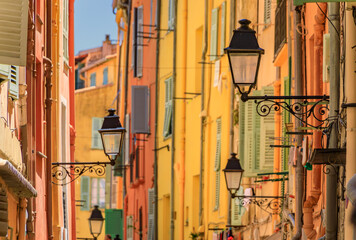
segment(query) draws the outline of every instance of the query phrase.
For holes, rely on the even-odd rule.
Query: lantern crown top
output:
[[[98,205],[95,205],[93,210],[89,219],[92,220],[90,219],[94,220],[96,219],[100,220],[103,220],[103,217],[101,212],[98,207]]]
[[[115,109],[111,108],[109,110],[108,108],[109,115],[107,116],[114,116],[116,111]]]
[[[234,153],[231,153],[231,157],[228,160],[228,162],[224,170],[223,168],[223,171],[239,171],[243,172],[244,171],[241,166],[240,161],[236,156],[238,154]]]
[[[240,21],[239,19],[239,24],[241,25],[239,29],[239,30],[243,30],[245,29],[254,31],[249,27],[249,25],[251,22],[250,20],[246,19],[241,19]]]
[[[98,131],[109,129],[115,129],[122,128],[122,126],[119,120],[119,116],[115,114],[115,110],[111,108],[111,109],[108,110],[109,114],[108,116],[104,117],[104,122],[103,120],[102,128]]]

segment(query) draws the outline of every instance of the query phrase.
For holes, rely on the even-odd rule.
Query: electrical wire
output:
[[[320,10],[328,20],[335,30],[337,33],[340,41],[340,34],[333,23],[332,22],[326,14],[321,8],[319,4],[316,2],[316,4]]]

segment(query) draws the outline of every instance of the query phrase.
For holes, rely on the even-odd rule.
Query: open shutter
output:
[[[138,37],[136,41],[137,41],[137,57],[136,62],[137,60],[136,66],[137,70],[136,71],[136,77],[142,77],[143,58],[143,37]],[[140,6],[137,10],[137,28],[138,32],[137,34],[141,36],[143,35],[143,6]]]
[[[132,86],[132,119],[132,133],[143,133],[148,134],[149,132],[149,106],[148,91],[148,87],[146,86]]]
[[[246,116],[245,111],[246,107],[244,106],[247,104],[241,101],[239,103],[239,146],[238,153],[239,157],[242,161],[243,166],[245,162],[242,160],[245,159],[245,137],[246,127],[245,114]]]
[[[282,133],[283,139],[287,139],[287,133],[286,135],[287,130],[286,128],[286,124],[290,123],[290,116],[289,112],[285,111],[283,111],[282,116],[282,128],[283,132]],[[285,148],[282,148],[282,170],[288,170],[288,166],[289,150]],[[288,77],[285,77],[284,80],[284,94],[285,96],[289,96],[290,94],[290,82]],[[290,104],[290,100],[284,100],[289,104]],[[284,144],[289,144],[289,142],[284,142]]]
[[[147,240],[153,240],[154,238],[154,210],[155,206],[154,201],[154,188],[150,188],[152,189],[148,189],[148,229]]]
[[[268,171],[269,171],[273,170],[274,162],[274,149],[269,146],[274,144],[275,126],[275,112],[273,109],[268,116],[264,117],[261,118],[261,170]],[[269,86],[267,87],[263,87],[262,90],[262,96],[266,95],[270,96],[274,95],[274,90],[273,86]],[[272,105],[272,103],[267,103],[268,105]]]
[[[28,1],[22,0],[2,0],[0,3],[0,63],[5,64],[10,64],[18,66],[26,66],[27,51],[26,53],[27,46],[28,14]]]
[[[168,78],[170,79],[165,80],[165,114],[164,123],[163,136],[165,137],[169,137],[167,136],[171,135],[171,131],[172,113],[172,78]]]
[[[220,192],[220,178],[221,152],[221,118],[219,118],[216,120],[217,128],[217,132],[216,139],[217,137],[216,148],[216,153],[215,158],[214,171],[216,172],[215,185],[215,205],[214,210],[216,210],[219,208]]]
[[[68,25],[69,20],[68,15],[69,17],[68,10],[68,0],[63,0],[63,56],[65,61],[68,61],[69,56],[68,40]]]
[[[219,54],[222,55],[224,54],[225,43],[226,31],[226,1],[224,1],[221,6],[221,23],[220,40],[220,49]]]
[[[173,0],[169,0],[168,18],[168,27],[169,29],[173,29],[174,23],[174,3],[173,3],[174,1]]]
[[[9,83],[9,94],[12,99],[18,99],[19,95],[19,67],[13,65],[12,64],[10,68]]]
[[[237,198],[233,198],[235,199],[231,199],[231,225],[235,225],[238,226],[242,225],[242,217],[246,210],[240,202],[241,201]],[[237,192],[237,195],[244,195],[244,188],[241,186]]]
[[[93,119],[92,117],[92,145],[91,145],[93,149],[103,149],[100,133],[97,131],[102,128],[103,118],[98,118],[94,117]]]
[[[253,169],[253,173],[258,173],[260,169],[260,165],[261,145],[261,118],[258,114],[256,110],[256,104],[252,101],[251,100],[252,104],[253,126],[253,135],[252,154],[253,163],[252,165]],[[261,96],[261,92],[262,91],[258,90],[253,92],[253,96]]]
[[[80,178],[81,190],[81,210],[84,211],[89,211],[90,207],[89,203],[90,197],[89,199],[90,189],[90,178],[87,176],[83,176]]]
[[[254,162],[253,155],[254,157],[253,150],[253,137],[254,139],[253,130],[253,111],[256,111],[253,107],[253,101],[246,101],[248,102],[244,103],[245,107],[245,129],[244,158],[244,167],[246,174],[246,176],[250,175],[253,171],[253,166]],[[241,138],[240,141],[244,141]]]
[[[124,146],[125,152],[124,150],[125,160],[125,165],[129,165],[130,163],[130,127],[130,115],[128,114],[126,114],[125,119],[125,128],[127,132],[126,131],[125,138]]]
[[[215,8],[212,10],[211,21],[211,30],[210,52],[210,60],[214,60],[216,59],[217,51],[218,33],[218,14],[219,8]]]
[[[271,0],[264,0],[264,23],[266,24],[270,24],[271,22]]]

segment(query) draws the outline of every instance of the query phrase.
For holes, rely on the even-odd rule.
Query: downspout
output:
[[[302,37],[298,28],[301,24],[301,6],[297,6],[295,9],[294,19],[295,23],[294,26],[296,26],[294,33],[295,43],[294,47],[295,51],[295,59],[294,63],[295,69],[295,95],[304,95],[303,88],[302,71]],[[292,239],[293,240],[297,240],[301,239],[302,233],[302,229],[303,221],[302,223],[303,211],[303,199],[304,177],[304,169],[302,163],[302,159],[297,158],[295,174],[296,198],[295,224],[296,232]],[[297,146],[302,146],[302,136],[297,135]],[[296,127],[297,129],[302,125],[300,121],[296,121]]]
[[[346,12],[346,32],[345,61],[345,89],[346,103],[356,103],[356,96],[355,92],[356,86],[356,78],[355,65],[356,53],[355,49],[356,41],[356,25],[354,21],[352,9],[344,11]],[[346,140],[347,144],[346,151],[346,164],[347,168],[346,173],[346,182],[349,182],[350,180],[356,172],[356,127],[356,107],[346,107],[347,125],[347,133]],[[350,221],[352,214],[356,207],[349,203],[346,210],[345,219],[345,239],[351,239],[356,240],[356,230],[354,225]]]
[[[203,224],[203,187],[204,189],[203,183],[204,175],[203,177],[204,171],[204,126],[205,116],[201,116],[200,137],[200,164],[199,187],[199,225],[202,226]],[[204,23],[204,45],[202,49],[202,54],[201,59],[202,63],[201,76],[201,114],[204,112],[205,88],[205,63],[207,50],[208,32],[208,0],[205,0]]]
[[[154,149],[158,149],[158,139],[157,135],[158,131],[158,117],[159,99],[157,96],[159,92],[159,53],[160,35],[160,31],[157,31],[156,52],[156,69],[155,73],[156,75],[155,98],[155,131],[154,129],[155,143],[154,141],[155,146]],[[155,205],[154,212],[154,240],[158,240],[158,164],[158,160],[157,151],[154,151],[154,207]],[[160,28],[160,24],[161,4],[161,0],[157,0],[156,10],[157,14],[156,13],[157,18],[156,20],[157,26],[155,27]]]
[[[181,123],[180,129],[181,133],[180,142],[181,142],[179,172],[179,190],[180,188],[179,205],[180,215],[181,217],[179,225],[180,225],[180,240],[184,240],[184,224],[185,220],[184,215],[185,210],[184,206],[185,194],[185,152],[186,136],[185,138],[186,130],[186,102],[182,100],[181,105]],[[187,24],[188,12],[188,0],[183,0],[182,3],[182,28],[183,26],[182,35],[182,78],[181,77],[182,84],[181,95],[184,96],[186,91],[186,84],[187,78],[186,74],[187,60],[187,34],[188,28]]]
[[[75,163],[75,154],[74,156],[75,148],[75,138],[76,136],[75,127],[75,73],[74,68],[75,70],[74,49],[74,0],[70,0],[69,3],[69,40],[68,38],[69,44],[69,62],[70,68],[69,73],[69,79],[70,87],[69,85],[70,115],[70,161]],[[76,210],[75,201],[75,185],[74,180],[71,184],[71,211],[72,215],[71,217],[72,239],[76,239],[76,213],[75,208]]]
[[[19,202],[19,231],[17,240],[25,240],[26,238],[25,234],[26,218],[27,198],[21,198]]]
[[[176,65],[177,59],[176,55],[177,49],[177,12],[178,0],[174,0],[174,24],[173,35],[174,33],[173,40],[173,64],[172,83],[173,87],[172,88],[172,124],[171,145],[172,143],[171,152],[171,192],[170,205],[171,209],[170,216],[170,240],[174,240],[174,221],[175,217],[174,208],[174,200],[175,196],[174,187],[174,174],[175,152],[175,121],[176,111],[175,106],[176,88]]]
[[[304,217],[304,224],[303,228],[306,235],[308,239],[315,239],[317,234],[314,228],[314,224],[313,217],[314,208],[317,204],[319,200],[321,193],[321,166],[314,164],[312,172],[312,187],[311,194],[304,203],[303,207]],[[325,16],[318,7],[317,14],[315,15],[314,36],[314,71],[313,94],[316,95],[322,95],[323,91],[323,87],[321,79],[321,67],[320,62],[322,62],[323,40],[323,32],[325,28]],[[314,148],[321,148],[321,132],[314,131],[313,138]],[[327,7],[326,3],[319,3],[320,8],[325,12]],[[320,114],[316,114],[316,118],[320,118],[321,118]],[[317,123],[317,121],[315,118],[314,122]]]
[[[46,106],[46,125],[47,123],[46,132],[46,152],[47,156],[46,167],[46,174],[47,178],[46,187],[46,192],[47,196],[46,200],[46,206],[48,239],[53,239],[52,213],[52,190],[51,173],[52,151],[51,145],[52,135],[52,109],[51,111],[52,103],[52,78],[52,71],[53,65],[51,60],[52,54],[51,38],[52,34],[52,0],[47,0],[47,5],[46,12],[47,10],[46,23],[46,57],[43,57],[43,62],[45,66],[44,76],[45,74],[46,98],[45,102]]]
[[[332,127],[329,142],[329,148],[338,148],[338,115],[339,109],[340,87],[340,42],[338,33],[340,32],[340,15],[339,17],[340,4],[335,2],[336,3],[328,3],[328,11],[330,20],[333,25],[329,24],[330,42],[330,104],[329,117],[332,119],[337,119],[332,122]],[[326,240],[332,240],[337,239],[338,217],[337,194],[337,182],[338,174],[334,167],[328,166],[326,170],[330,172],[326,176]],[[337,29],[337,33],[336,31],[333,26]]]

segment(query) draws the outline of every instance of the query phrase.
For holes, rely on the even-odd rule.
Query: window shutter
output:
[[[148,189],[148,227],[147,240],[153,240],[154,238],[154,210],[155,206],[154,197],[154,188],[150,188],[152,189]]]
[[[271,22],[271,0],[264,0],[264,23],[266,24],[270,24]]]
[[[222,55],[224,54],[225,43],[226,31],[226,1],[224,1],[221,6],[221,23],[220,40],[220,49],[219,54]]]
[[[5,81],[7,81],[9,77],[10,71],[10,65],[2,64],[0,64],[0,82]]]
[[[19,67],[11,65],[10,69],[9,82],[9,93],[11,98],[14,99],[18,99],[19,95]]]
[[[136,73],[136,77],[142,77],[143,58],[143,37],[138,37],[136,41],[137,41],[137,58],[136,69],[137,67]],[[143,6],[140,6],[137,10],[137,28],[138,32],[140,32],[138,35],[142,36],[143,34],[142,33],[144,29],[143,28]]]
[[[234,225],[238,225],[236,226],[242,225],[242,217],[244,214],[246,210],[245,208],[240,202],[238,198],[234,198],[236,199],[231,199],[231,224]],[[241,186],[239,190],[237,191],[237,195],[244,195],[244,188]]]
[[[106,68],[108,67],[104,68],[103,73],[103,83],[101,84],[106,85],[108,84],[108,68]]]
[[[215,158],[214,171],[216,172],[215,185],[215,206],[214,210],[216,210],[219,208],[220,192],[220,170],[221,152],[221,118],[219,118],[216,120],[217,128],[217,132],[216,139],[217,137],[216,148],[216,154]]]
[[[244,167],[246,172],[246,176],[252,173],[253,171],[253,166],[254,162],[253,155],[253,121],[253,111],[255,111],[255,108],[253,108],[253,101],[246,101],[248,102],[244,103],[245,107],[245,134],[244,155]],[[242,138],[241,141],[243,141]]]
[[[125,138],[125,144],[124,142],[125,150],[124,152],[125,156],[125,165],[129,165],[130,163],[130,127],[130,115],[128,114],[126,114],[125,119],[125,128],[127,132],[126,131]]]
[[[288,139],[286,133],[287,129],[286,128],[286,124],[289,123],[290,123],[290,115],[287,111],[283,111],[282,118],[282,124],[283,134],[282,132],[283,139]],[[288,170],[288,165],[289,151],[288,149],[282,148],[282,169],[284,170]],[[285,77],[284,80],[284,95],[289,96],[290,94],[290,82],[288,77]],[[289,104],[290,104],[290,100],[284,100]],[[284,142],[284,144],[289,144],[289,139],[288,142]]]
[[[143,133],[148,134],[149,132],[149,101],[148,86],[132,86],[132,92],[131,96],[132,100],[132,133]]]
[[[256,104],[252,101],[251,100],[252,104],[253,124],[253,145],[252,154],[253,164],[252,162],[253,169],[253,173],[257,173],[260,169],[260,163],[261,157],[260,159],[261,151],[261,118],[258,114],[256,110]],[[253,95],[256,96],[261,96],[261,92],[261,90],[254,91]]]
[[[211,31],[210,52],[210,60],[214,60],[216,59],[217,51],[218,33],[218,12],[219,8],[215,8],[212,10],[211,21]]]
[[[96,86],[96,73],[92,73],[90,76],[90,86]]]
[[[89,197],[90,186],[89,177],[87,176],[82,176],[80,182],[81,180],[81,205],[82,203],[81,210],[84,211],[89,211],[90,208],[89,205],[90,198]]]
[[[246,107],[244,102],[240,101],[239,104],[239,146],[238,153],[239,157],[241,160],[245,159],[245,141],[246,123],[245,119],[246,115],[245,112]],[[244,165],[244,161],[242,161],[243,166]]]
[[[68,61],[68,25],[69,20],[68,17],[68,0],[63,0],[63,56],[65,61]]]
[[[98,118],[94,117],[93,119],[92,117],[92,148],[95,149],[103,149],[100,133],[97,131],[102,128],[103,118]]]
[[[134,8],[133,11],[133,26],[132,31],[133,29],[132,36],[132,51],[131,62],[131,66],[133,67],[134,73],[135,78],[136,76],[136,70],[137,48],[137,8]]]
[[[169,4],[168,17],[168,27],[169,29],[173,29],[174,25],[174,7],[173,0],[169,0]]]
[[[261,118],[261,170],[268,171],[273,171],[274,161],[274,149],[269,146],[274,144],[275,128],[275,122],[274,115],[275,117],[275,112],[273,109],[268,116],[264,117]],[[274,95],[274,89],[271,85],[267,87],[263,87],[262,90],[262,96],[267,95],[269,96]],[[272,103],[268,104],[272,106]]]
[[[114,176],[118,176],[122,177],[122,175],[124,160],[123,162],[124,156],[124,151],[125,153],[124,147],[124,143],[122,146],[121,153],[117,158],[117,159],[114,166]]]
[[[5,64],[10,64],[18,66],[26,66],[27,51],[26,53],[27,46],[28,14],[28,1],[20,0],[2,0],[0,4],[0,63]]]
[[[127,240],[133,240],[133,234],[134,230],[133,221],[133,216],[128,216],[126,217],[127,223],[126,221],[126,226],[127,232],[126,230]]]
[[[172,114],[172,78],[168,78],[170,79],[165,80],[165,91],[166,89],[165,98],[165,114],[164,123],[163,136],[166,137],[167,137],[172,134],[171,133]]]

